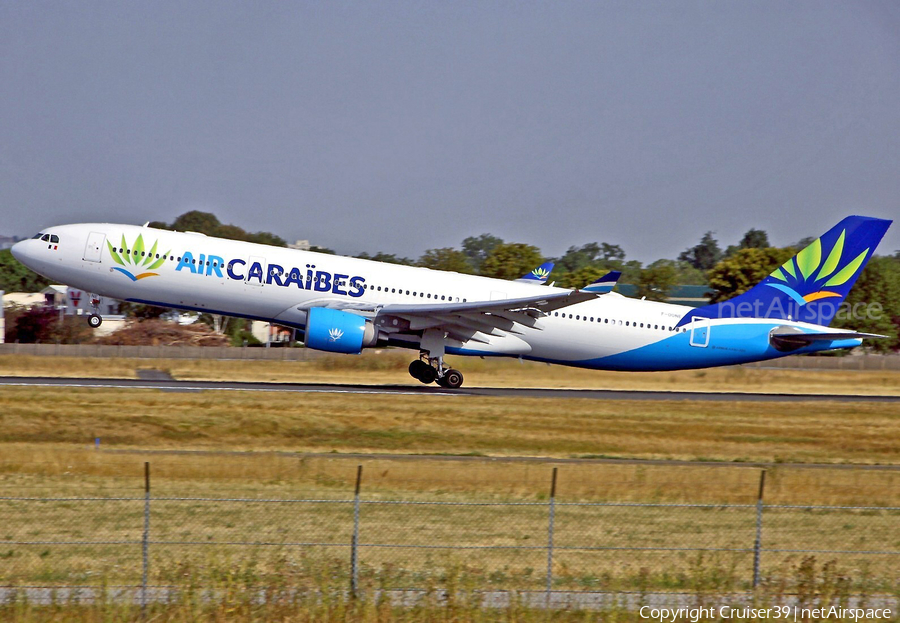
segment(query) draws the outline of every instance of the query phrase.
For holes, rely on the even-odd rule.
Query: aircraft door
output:
[[[97,262],[97,263],[101,262],[102,247],[105,241],[105,234],[98,232],[91,232],[88,237],[83,257],[85,261]]]
[[[704,348],[708,346],[710,337],[710,319],[707,318],[693,317],[691,322],[690,339],[690,345],[696,347],[702,347]]]
[[[265,283],[267,267],[267,263],[265,258],[257,256],[251,256],[248,260],[245,278],[245,285],[261,286]]]

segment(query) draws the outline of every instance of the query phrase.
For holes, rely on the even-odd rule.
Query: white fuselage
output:
[[[557,288],[338,256],[130,225],[110,224],[77,224],[42,230],[59,237],[56,246],[37,239],[17,244],[16,256],[36,271],[52,279],[100,295],[128,301],[269,321],[303,329],[309,308],[324,305],[436,304],[445,302],[486,301],[533,296],[537,287],[547,292],[564,292]],[[775,326],[803,324],[761,319],[722,319],[675,329],[690,307],[625,298],[617,294],[608,294],[549,313],[516,335],[498,335],[449,346],[448,352],[461,354],[521,356],[525,358],[584,367],[641,370],[676,369],[736,363],[783,356],[768,345],[767,334]],[[390,343],[418,349],[416,341],[401,338]]]

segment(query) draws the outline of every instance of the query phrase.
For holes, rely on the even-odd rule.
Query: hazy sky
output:
[[[631,259],[673,257],[712,229],[724,247],[752,227],[765,228],[776,245],[820,234],[848,213],[900,218],[900,2],[878,2],[372,2],[31,2],[0,0],[0,234],[29,235],[47,225],[98,220],[120,222],[169,221],[186,210],[202,209],[247,229],[273,231],[289,241],[302,237],[345,253],[382,250],[415,257],[428,248],[458,245],[465,236],[486,232],[538,246],[549,256],[592,240],[619,243]],[[900,250],[900,223],[894,223],[879,251]]]

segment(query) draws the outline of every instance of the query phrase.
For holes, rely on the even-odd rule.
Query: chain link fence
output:
[[[704,575],[734,590],[750,590],[761,583],[777,581],[786,568],[809,556],[835,562],[855,578],[896,586],[900,557],[900,507],[765,504],[764,471],[756,504],[711,504],[567,501],[556,496],[556,468],[549,472],[545,499],[503,500],[429,494],[400,499],[375,492],[367,496],[360,466],[354,487],[344,495],[286,498],[153,496],[150,467],[147,463],[143,495],[113,496],[0,496],[0,587],[137,587],[141,600],[162,587],[177,586],[187,578],[205,578],[214,583],[243,572],[263,586],[295,581],[301,584],[339,586],[347,590],[424,589],[463,584],[479,590],[542,591],[550,598],[555,591],[659,591],[687,589]]]

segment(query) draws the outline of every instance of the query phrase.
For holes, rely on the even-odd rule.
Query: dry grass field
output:
[[[328,452],[382,452],[416,454],[479,454],[495,456],[607,457],[737,461],[849,463],[897,463],[900,458],[900,417],[896,404],[871,402],[763,403],[714,401],[611,401],[506,397],[267,393],[245,392],[163,392],[156,390],[0,387],[0,443],[89,444],[98,436],[104,448],[151,448],[273,450]]]
[[[134,584],[140,576],[140,537],[143,524],[143,460],[151,462],[151,583],[169,585],[207,571],[252,562],[255,577],[264,584],[277,582],[286,565],[302,575],[298,587],[313,588],[317,577],[310,568],[328,569],[328,581],[346,586],[353,515],[352,498],[358,460],[335,457],[300,457],[274,453],[203,454],[129,453],[15,444],[6,446],[0,465],[0,584]],[[577,463],[559,465],[556,513],[554,587],[563,590],[691,590],[711,576],[730,590],[747,590],[751,574],[759,469],[736,466],[723,467]],[[505,464],[494,461],[382,459],[363,460],[360,573],[367,587],[439,586],[454,568],[481,588],[541,589],[544,583],[551,462]],[[770,505],[866,505],[871,510],[782,508],[766,510],[765,547],[776,550],[896,550],[900,511],[884,507],[898,505],[900,473],[892,470],[801,469],[769,468],[765,501]],[[819,553],[818,564],[833,560],[857,590],[888,590],[900,580],[892,556]],[[772,583],[789,578],[808,555],[799,551],[764,552],[764,571]],[[443,545],[487,548],[474,551],[430,548]],[[320,543],[329,545],[299,547],[290,543]],[[670,507],[661,504],[705,504]]]
[[[347,585],[353,487],[358,463],[363,465],[360,577],[364,589],[448,586],[460,596],[485,587],[541,590],[545,574],[549,483],[552,466],[558,467],[555,585],[556,589],[712,592],[749,588],[759,470],[748,462],[768,462],[765,499],[768,505],[866,506],[871,510],[768,509],[764,542],[764,551],[765,592],[827,590],[885,594],[900,586],[895,556],[824,553],[839,550],[899,550],[900,496],[900,458],[900,414],[894,404],[847,402],[613,401],[504,397],[196,392],[144,390],[0,387],[0,499],[0,584],[133,584],[139,576],[144,462],[152,464],[151,583],[235,591],[229,611],[190,603],[155,609],[154,620],[259,620],[284,619],[389,621],[408,616],[454,620],[544,620],[546,614],[518,606],[492,611],[470,604],[455,611],[432,605],[419,610],[348,606],[344,600],[295,603],[279,611],[243,599],[262,585],[341,593]],[[506,362],[466,360],[467,382],[473,385],[732,391],[898,394],[896,373],[807,372],[735,368],[681,373],[615,374]],[[409,384],[405,355],[382,358],[326,358],[312,363],[156,360],[74,360],[32,357],[0,358],[0,375],[135,377],[139,368],[162,368],[176,378]],[[62,608],[72,620],[129,620],[136,612],[117,604],[105,610]],[[53,620],[54,611],[16,605],[0,612],[22,621]],[[600,458],[689,460],[715,463],[684,466],[591,462]],[[426,549],[440,543],[494,548],[475,550]],[[712,505],[707,507],[626,506],[635,503]],[[57,541],[101,541],[108,544],[62,546]],[[630,613],[612,610],[603,618],[630,620]],[[793,467],[784,463],[835,464],[831,467]],[[261,500],[334,500],[329,504]],[[326,547],[295,547],[298,542],[331,543]],[[106,501],[47,500],[96,496]],[[351,453],[375,453],[375,458],[357,459]],[[441,455],[470,455],[465,462]]]
[[[466,385],[474,387],[538,387],[637,390],[725,391],[775,393],[806,393],[900,395],[900,373],[888,371],[821,371],[733,367],[688,371],[641,373],[596,371],[503,359],[470,358],[449,358],[450,363],[463,371]],[[328,356],[307,362],[158,359],[105,359],[0,355],[0,376],[31,376],[135,378],[139,369],[161,369],[177,379],[322,383],[397,384],[419,385],[405,371],[413,355],[405,351],[380,352],[366,352],[359,356]]]

